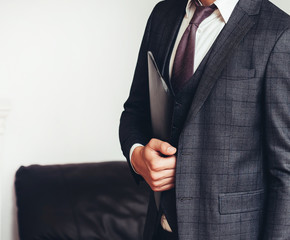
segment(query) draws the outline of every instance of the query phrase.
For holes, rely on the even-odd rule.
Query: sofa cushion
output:
[[[37,239],[48,240],[52,239],[63,240],[133,240],[142,239],[143,228],[146,214],[149,195],[149,190],[146,184],[137,186],[132,177],[126,162],[110,162],[77,164],[55,165],[46,166],[34,165],[26,167],[22,167],[17,171],[15,184],[17,201],[18,213],[19,232],[21,240],[31,240]]]

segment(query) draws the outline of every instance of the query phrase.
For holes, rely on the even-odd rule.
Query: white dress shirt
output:
[[[195,50],[193,71],[195,72],[201,62],[209,50],[219,34],[225,25],[228,21],[235,7],[239,0],[217,0],[213,3],[217,6],[217,9],[207,18],[200,24],[196,33]],[[169,76],[171,76],[172,69],[177,48],[182,37],[185,31],[188,26],[191,19],[192,18],[196,8],[194,3],[190,0],[188,1],[186,8],[186,12],[179,30],[171,56],[169,66]],[[171,232],[171,229],[164,215],[163,215],[161,219],[161,224],[164,229]],[[131,148],[130,151],[130,161],[133,152],[137,146],[144,146],[136,142]],[[133,166],[132,167],[138,175]]]

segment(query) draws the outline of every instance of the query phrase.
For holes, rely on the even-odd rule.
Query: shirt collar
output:
[[[225,22],[226,23],[227,23],[235,7],[239,0],[216,0],[214,3],[217,7],[221,14]],[[189,16],[189,12],[192,5],[195,5],[192,2],[192,0],[188,0],[188,2],[186,8],[186,15]]]

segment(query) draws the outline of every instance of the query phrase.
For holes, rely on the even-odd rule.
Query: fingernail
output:
[[[168,147],[167,151],[168,149],[168,152],[174,152],[175,150],[175,148],[173,147]]]

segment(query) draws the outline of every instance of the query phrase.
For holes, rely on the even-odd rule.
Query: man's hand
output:
[[[151,139],[149,143],[145,146],[140,146],[135,149],[132,154],[131,163],[136,171],[141,175],[150,186],[153,191],[165,191],[170,189],[174,187],[175,180],[176,158],[175,154],[177,149],[173,147],[168,143],[157,139]]]

